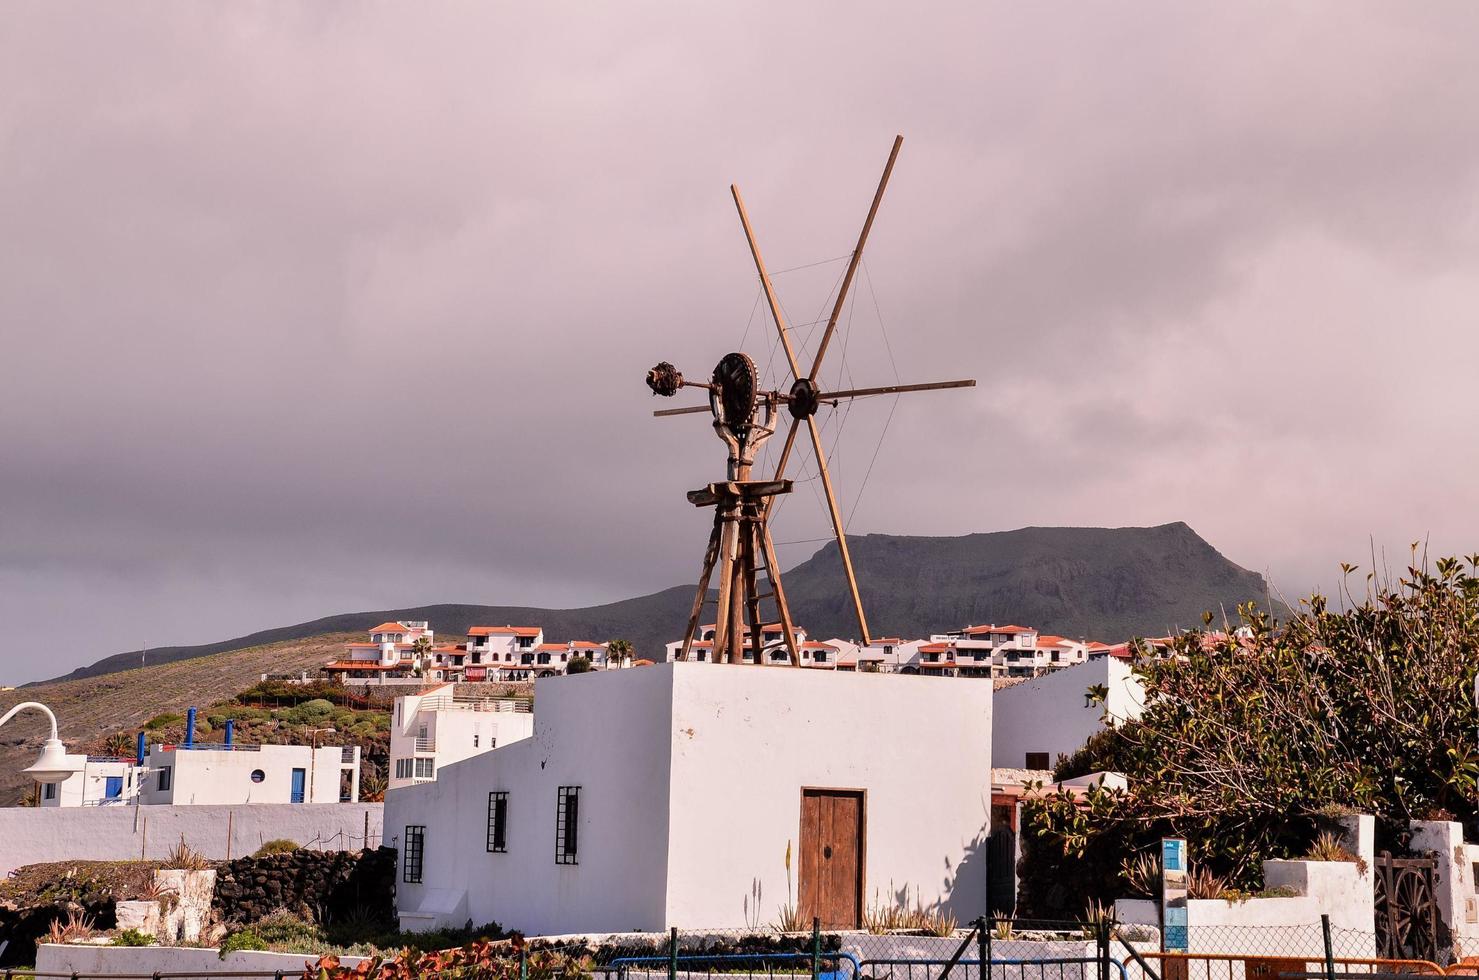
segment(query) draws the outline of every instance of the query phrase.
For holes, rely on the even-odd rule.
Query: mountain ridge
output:
[[[871,634],[918,637],[972,623],[1018,622],[1067,637],[1115,641],[1201,625],[1201,616],[1251,600],[1273,606],[1264,577],[1230,562],[1183,521],[1150,527],[1034,527],[952,536],[868,534],[848,538]],[[682,584],[644,595],[588,607],[568,609],[447,603],[337,614],[212,643],[150,649],[148,664],[167,663],[328,633],[362,632],[385,620],[428,620],[440,636],[459,637],[472,625],[541,625],[550,640],[627,638],[643,656],[656,657],[664,643],[679,638],[691,608],[694,585]],[[795,621],[816,638],[856,637],[859,631],[845,589],[837,544],[831,541],[782,577]],[[103,658],[51,681],[95,677],[139,666],[141,650]]]

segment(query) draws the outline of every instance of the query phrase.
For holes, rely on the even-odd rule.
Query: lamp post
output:
[[[21,772],[29,775],[39,784],[56,783],[64,780],[82,769],[77,763],[68,759],[65,747],[59,738],[56,717],[48,707],[38,702],[28,701],[17,704],[0,717],[0,727],[27,708],[37,710],[47,715],[50,725],[49,736],[43,745],[42,751],[36,762]]]
[[[315,796],[317,735],[324,733],[334,733],[337,729],[330,727],[313,729],[309,731],[311,747],[310,772],[308,802],[314,802]]]

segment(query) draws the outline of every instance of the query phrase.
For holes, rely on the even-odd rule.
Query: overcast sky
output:
[[[436,601],[588,605],[693,579],[711,519],[682,496],[722,472],[723,448],[700,416],[655,420],[642,374],[660,358],[697,377],[742,343],[765,366],[774,340],[727,187],[739,183],[771,269],[783,301],[796,324],[816,320],[850,250],[895,132],[906,140],[866,254],[866,273],[823,378],[866,384],[976,376],[976,390],[869,400],[825,422],[851,530],[950,535],[1034,525],[1142,525],[1181,520],[1290,595],[1333,584],[1338,561],[1366,562],[1373,538],[1399,566],[1412,539],[1441,552],[1476,551],[1478,458],[1472,428],[1479,262],[1474,192],[1479,171],[1479,8],[1471,4],[741,4],[607,5],[6,4],[0,19],[0,683],[38,679],[129,647],[203,642],[336,612]],[[805,558],[828,528],[812,482],[800,484],[775,526],[788,563]]]

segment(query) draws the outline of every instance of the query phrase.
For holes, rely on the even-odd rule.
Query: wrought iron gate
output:
[[[1438,956],[1438,916],[1435,891],[1436,860],[1431,858],[1395,858],[1385,851],[1376,857],[1374,892],[1376,948],[1378,957],[1435,960]]]

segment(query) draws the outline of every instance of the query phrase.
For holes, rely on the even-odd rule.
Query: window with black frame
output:
[[[555,860],[557,864],[572,865],[578,864],[578,842],[579,786],[562,786],[558,788],[557,807],[557,835]]]
[[[405,829],[405,852],[403,862],[403,881],[407,883],[420,883],[422,879],[425,829],[424,825],[408,825]]]
[[[501,791],[489,792],[487,836],[487,853],[505,853],[507,849],[507,815],[508,793]]]

